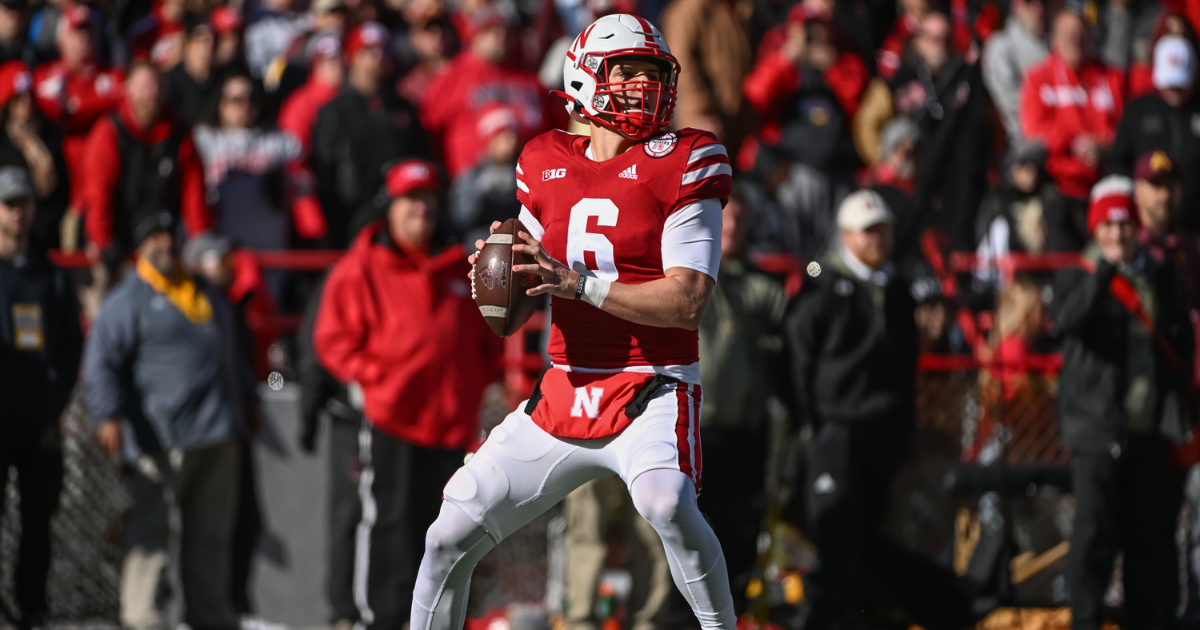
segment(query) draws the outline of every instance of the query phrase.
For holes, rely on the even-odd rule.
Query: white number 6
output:
[[[567,265],[582,275],[595,277],[607,281],[616,281],[618,277],[612,243],[602,234],[587,232],[588,221],[590,217],[596,217],[598,226],[614,227],[617,222],[619,210],[612,200],[585,198],[572,207],[568,226],[567,247]],[[586,266],[584,254],[587,250],[594,253],[598,270],[591,270]]]

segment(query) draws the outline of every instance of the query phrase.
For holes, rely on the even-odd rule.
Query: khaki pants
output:
[[[236,442],[231,441],[204,448],[155,458],[143,457],[131,475],[132,508],[127,521],[124,558],[121,570],[120,613],[122,625],[133,630],[165,630],[168,624],[164,614],[169,586],[170,541],[172,534],[178,536],[180,570],[186,623],[194,630],[226,630],[238,627],[230,596],[231,542],[236,506],[240,453]],[[172,532],[171,509],[177,509],[179,532]]]
[[[570,494],[563,500],[563,513],[566,524],[566,589],[568,602],[565,617],[568,630],[595,630],[597,624],[594,615],[597,589],[607,554],[606,532],[610,524],[618,523],[627,534],[626,544],[629,560],[627,568],[632,573],[633,583],[629,604],[630,619],[625,623],[634,630],[652,630],[673,585],[662,542],[652,526],[636,512],[621,478],[613,476],[590,481]]]

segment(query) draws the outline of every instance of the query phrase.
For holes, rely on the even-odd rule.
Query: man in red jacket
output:
[[[360,436],[362,519],[359,536],[355,575],[365,577],[365,588],[356,592],[361,622],[371,629],[398,630],[408,622],[414,586],[423,551],[425,531],[438,515],[443,487],[463,461],[465,447],[476,438],[483,388],[498,377],[499,341],[485,325],[470,294],[466,253],[460,245],[443,248],[435,235],[438,222],[438,178],[431,163],[411,159],[394,167],[387,175],[386,190],[392,200],[386,221],[366,227],[329,275],[313,334],[314,349],[323,366],[339,381],[361,388],[365,416],[370,422]]]
[[[86,235],[92,255],[102,254],[109,267],[115,267],[133,248],[132,228],[144,216],[165,210],[182,219],[188,235],[195,235],[211,227],[213,220],[206,199],[202,168],[189,129],[163,114],[161,106],[159,73],[147,61],[132,64],[118,109],[99,120],[89,136],[84,154],[86,167],[79,195],[84,209]]]
[[[1074,200],[1077,228],[1081,242],[1086,239],[1085,221],[1086,201],[1092,185],[1098,180],[1101,154],[1114,137],[1124,106],[1123,73],[1087,57],[1086,25],[1077,13],[1063,10],[1055,18],[1051,38],[1051,53],[1044,61],[1031,67],[1025,79],[1020,97],[1019,114],[1022,131],[1027,138],[1043,142],[1047,148],[1046,168],[1064,197]]]
[[[554,102],[535,74],[510,69],[505,66],[511,33],[507,22],[491,8],[484,8],[473,16],[476,31],[469,48],[459,54],[434,78],[420,107],[421,122],[427,131],[440,139],[449,176],[453,179],[477,165],[484,156],[488,138],[481,136],[477,129],[480,113],[496,105],[504,105],[515,112],[522,138],[529,138],[555,127],[565,127],[566,122],[561,106]]]
[[[121,97],[122,72],[118,69],[102,69],[94,62],[95,47],[88,8],[83,5],[67,5],[59,23],[56,40],[60,56],[58,60],[41,65],[34,75],[34,92],[38,107],[49,121],[59,126],[64,133],[63,148],[71,187],[72,201],[69,205],[79,213],[78,200],[82,175],[87,168],[82,158],[87,137],[97,119],[116,107]]]

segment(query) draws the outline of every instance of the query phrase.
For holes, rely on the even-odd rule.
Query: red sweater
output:
[[[118,145],[118,129],[110,116],[98,120],[87,140],[84,156],[88,169],[81,174],[81,190],[76,196],[81,199],[84,210],[86,234],[90,242],[103,249],[113,242],[113,198],[122,182],[121,163]],[[179,147],[177,166],[180,170],[180,212],[187,234],[191,236],[210,228],[215,222],[207,204],[203,170],[189,133]],[[170,120],[162,120],[150,129],[143,129],[134,119],[127,103],[122,100],[118,107],[118,114],[125,128],[136,138],[149,147],[169,137],[177,124]],[[129,211],[133,209],[115,209],[119,211]]]
[[[1022,87],[1019,109],[1022,130],[1027,137],[1043,141],[1048,150],[1046,168],[1064,195],[1080,199],[1087,198],[1091,187],[1099,177],[1099,164],[1087,165],[1072,153],[1072,145],[1079,135],[1090,134],[1103,146],[1112,141],[1123,111],[1125,78],[1121,72],[1097,62],[1087,62],[1078,72],[1072,69],[1052,52],[1045,60],[1029,69]]]
[[[475,439],[478,429],[478,416],[484,387],[498,378],[501,342],[486,325],[470,293],[466,255],[462,247],[457,245],[430,257],[397,249],[383,232],[383,222],[365,228],[329,275],[314,329],[313,344],[321,364],[340,382],[356,381],[363,389],[366,417],[381,431],[416,445],[431,448],[464,448]]]

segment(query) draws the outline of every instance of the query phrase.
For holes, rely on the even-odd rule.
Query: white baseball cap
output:
[[[839,229],[853,231],[863,231],[875,225],[882,224],[894,224],[894,216],[881,196],[876,192],[869,190],[859,190],[847,196],[840,205],[837,216],[837,224]]]
[[[1161,38],[1154,47],[1152,80],[1154,87],[1158,89],[1183,88],[1192,87],[1196,65],[1195,52],[1189,41],[1182,37],[1174,35],[1169,35]]]

